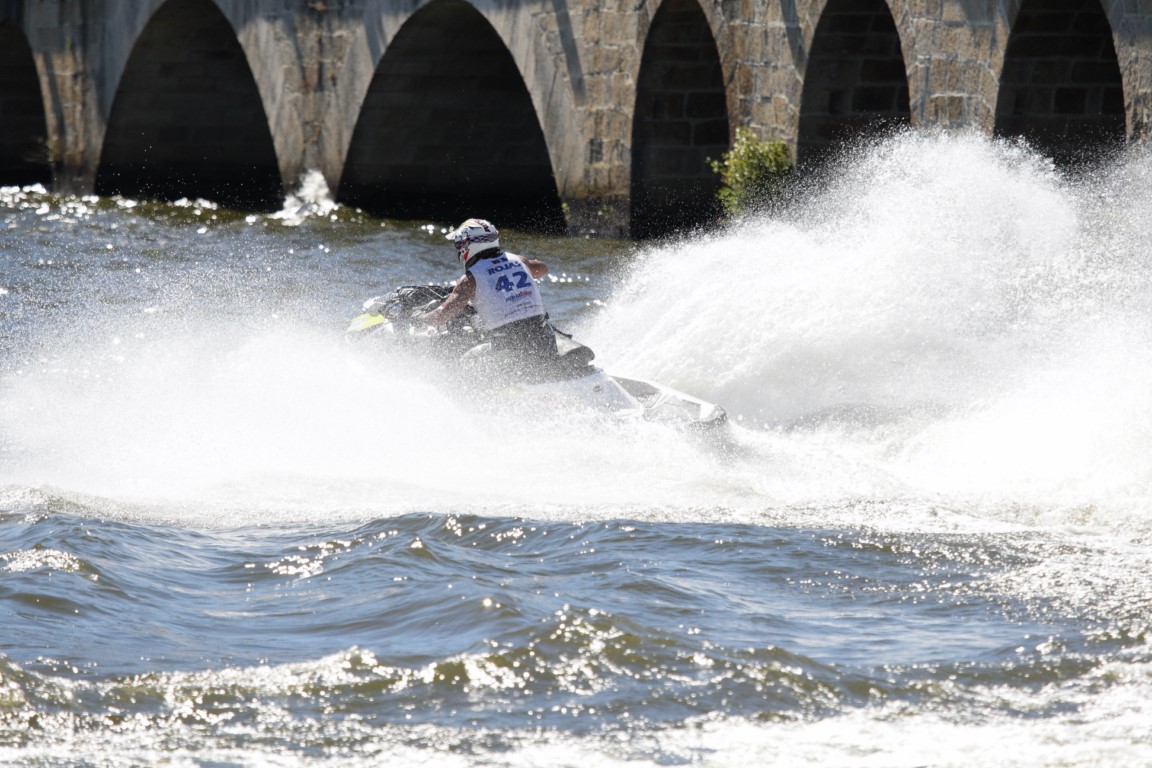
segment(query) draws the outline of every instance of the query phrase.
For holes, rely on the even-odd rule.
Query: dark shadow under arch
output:
[[[890,11],[884,0],[829,0],[816,28],[804,78],[797,146],[797,164],[807,167],[818,166],[849,145],[910,124],[909,90],[900,37]]]
[[[282,183],[268,122],[251,70],[229,22],[211,0],[169,0],[152,17],[136,42],[120,82],[110,116],[96,183],[96,193],[163,199],[200,196],[235,208],[261,210],[276,208],[282,200]]]
[[[1099,0],[1063,0],[1057,4],[1046,0],[1024,0],[1009,38],[997,101],[995,134],[1004,137],[1022,138],[1061,165],[1072,166],[1089,163],[1123,146],[1126,136],[1123,86],[1110,26]]]
[[[437,0],[414,14],[402,27],[386,51],[371,84],[353,134],[338,195],[342,201],[378,214],[400,218],[435,218],[452,223],[474,215],[489,219],[497,224],[541,231],[564,231],[565,221],[544,136],[524,80],[499,35],[479,12],[463,0]]]
[[[644,48],[637,84],[637,101],[633,121],[631,193],[631,235],[639,239],[715,223],[722,211],[715,195],[721,185],[708,160],[718,160],[729,147],[729,124],[723,72],[716,43],[706,17],[696,0],[665,0],[653,19]]]
[[[25,185],[52,182],[52,172],[47,141],[47,127],[41,90],[32,51],[22,30],[13,23],[0,22],[0,185]]]

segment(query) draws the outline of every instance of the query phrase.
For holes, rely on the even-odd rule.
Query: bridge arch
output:
[[[724,72],[713,31],[697,0],[663,0],[654,16],[644,44],[637,78],[636,101],[632,127],[631,236],[645,239],[670,230],[687,229],[715,222],[721,211],[715,195],[720,183],[709,162],[718,159],[729,148],[730,128]]]
[[[453,221],[477,214],[507,225],[546,231],[564,231],[565,221],[549,151],[536,109],[519,67],[498,32],[479,10],[464,0],[433,0],[407,18],[386,47],[366,93],[350,143],[338,192],[339,199],[379,214],[403,218],[430,217]]]
[[[47,126],[41,89],[33,53],[23,30],[14,23],[0,21],[0,185],[26,185],[34,183],[50,183],[52,172],[47,141]]]
[[[815,29],[805,70],[797,139],[797,159],[799,164],[818,164],[848,144],[910,123],[909,83],[901,38],[886,0],[828,0]]]
[[[1100,0],[1065,0],[1059,3],[1023,0],[1012,26],[1004,57],[995,117],[995,135],[1023,139],[1063,166],[1072,166],[1091,161],[1123,145],[1126,135],[1123,83],[1111,26]]]
[[[154,12],[133,45],[117,87],[108,118],[95,185],[96,193],[160,198],[203,197],[237,208],[270,209],[282,199],[281,177],[268,121],[251,69],[230,22],[211,0],[167,0]]]

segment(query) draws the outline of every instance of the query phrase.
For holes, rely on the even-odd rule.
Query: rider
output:
[[[446,236],[453,242],[466,274],[455,283],[453,291],[440,305],[420,317],[422,321],[434,326],[445,325],[465,311],[470,302],[476,309],[485,340],[491,344],[491,351],[507,355],[523,366],[545,363],[557,355],[555,334],[548,322],[537,280],[549,272],[545,262],[512,254],[500,249],[498,229],[485,219],[470,218]]]

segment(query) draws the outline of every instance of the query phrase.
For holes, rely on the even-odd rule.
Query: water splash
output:
[[[195,506],[210,518],[222,508],[240,509],[247,518],[306,517],[323,508],[328,516],[392,514],[431,509],[541,509],[550,506],[598,511],[630,504],[669,503],[695,481],[703,493],[716,459],[700,455],[691,443],[668,439],[669,428],[636,429],[595,414],[556,412],[536,421],[518,412],[515,402],[493,399],[478,405],[418,361],[347,344],[340,338],[286,320],[270,327],[247,327],[211,316],[193,320],[183,315],[151,317],[149,333],[114,336],[106,329],[67,344],[57,342],[52,357],[33,361],[4,378],[0,420],[8,443],[7,475],[18,482],[41,483],[122,501],[157,501],[178,507]],[[503,461],[525,466],[515,484],[489,483],[491,467]],[[644,472],[645,485],[635,484],[636,472]]]
[[[1093,176],[1071,181],[1024,147],[973,137],[908,134],[870,148],[847,162],[831,184],[786,214],[744,222],[722,233],[647,249],[605,295],[606,308],[578,333],[609,371],[660,381],[723,404],[739,423],[719,450],[655,427],[625,428],[567,416],[540,422],[494,406],[466,409],[457,395],[409,365],[344,347],[335,327],[317,327],[317,274],[332,282],[411,269],[411,253],[377,261],[308,250],[251,260],[252,242],[217,241],[211,263],[188,262],[166,278],[140,275],[146,321],[110,266],[102,301],[36,347],[24,349],[0,383],[0,457],[14,483],[46,484],[119,499],[149,498],[305,516],[317,508],[362,515],[434,508],[584,516],[733,514],[755,517],[782,506],[816,505],[826,515],[856,518],[871,500],[918,499],[905,509],[921,524],[941,509],[993,507],[1000,518],[1030,521],[1035,509],[1069,510],[1063,518],[1147,526],[1146,502],[1152,483],[1151,339],[1152,277],[1145,255],[1152,244],[1152,159],[1137,152]],[[529,467],[514,487],[485,483],[483,457],[515,457]],[[302,243],[312,236],[306,228],[289,230]],[[279,241],[258,242],[269,255]]]
[[[286,196],[282,210],[273,214],[269,218],[280,221],[284,226],[299,226],[310,218],[323,218],[332,215],[339,207],[332,196],[326,180],[320,171],[314,169],[306,172],[301,178],[295,191]]]
[[[1152,409],[1145,394],[1152,383],[1149,319],[1152,314],[1152,270],[1148,266],[1151,158],[1138,152],[1090,177],[1070,181],[1024,147],[975,137],[908,134],[870,148],[847,162],[830,186],[787,215],[746,221],[719,235],[650,249],[587,335],[603,359],[715,399],[745,422],[788,437],[793,448],[805,442],[828,446],[866,476],[894,479],[908,491],[1022,503],[1100,504],[1119,500],[1138,506],[1151,485]]]

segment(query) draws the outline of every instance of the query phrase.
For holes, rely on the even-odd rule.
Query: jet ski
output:
[[[471,308],[439,330],[420,321],[420,314],[440,304],[452,290],[442,285],[401,286],[390,293],[364,301],[362,312],[351,320],[345,335],[350,341],[379,344],[386,351],[416,355],[444,368],[450,374],[472,379],[471,391],[478,388],[490,395],[513,397],[518,404],[546,407],[576,407],[622,419],[633,419],[664,423],[695,430],[712,431],[728,421],[723,407],[651,381],[611,375],[594,364],[594,351],[549,324],[557,339],[557,355],[531,371],[517,370],[515,366],[502,366],[477,326],[475,311]]]

